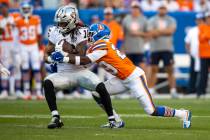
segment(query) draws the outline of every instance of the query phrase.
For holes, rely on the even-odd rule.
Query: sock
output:
[[[101,102],[103,105],[106,112],[109,117],[112,116],[113,116],[113,110],[110,96],[108,92],[105,87],[104,83],[101,83],[97,85],[96,90],[99,94],[100,96]]]
[[[171,88],[170,91],[170,93],[177,93],[177,92],[176,88]]]
[[[30,83],[29,79],[30,81],[29,71],[27,70],[23,70],[23,85],[24,91],[25,93],[29,91],[30,91]]]
[[[175,115],[174,116],[178,118],[183,118],[185,116],[185,112],[182,110],[175,110]]]
[[[92,93],[93,98],[100,107],[105,111],[105,109],[102,103],[101,104],[101,99],[95,95],[93,94]],[[116,121],[118,122],[122,121],[122,120],[119,115],[118,115],[114,109],[113,110],[113,114]]]
[[[48,106],[51,112],[57,110],[56,97],[53,84],[50,80],[46,80],[45,79],[44,84],[45,97],[48,104]]]
[[[149,88],[149,90],[150,94],[154,94],[155,93],[155,89],[153,88]]]
[[[109,123],[111,121],[115,121],[115,117],[114,116],[110,116],[108,117]]]
[[[38,71],[34,71],[35,82],[37,83],[35,83],[36,87],[36,91],[37,95],[42,95],[41,92],[41,76],[40,71],[36,70]]]
[[[119,115],[118,115],[114,109],[113,108],[113,112],[116,122],[118,122],[122,121],[122,120]]]
[[[55,110],[51,112],[52,117],[56,117],[60,118],[60,116],[57,110]]]
[[[8,80],[4,79],[2,79],[1,84],[2,91],[8,91],[8,87],[9,89],[8,84]]]
[[[174,117],[175,113],[175,110],[168,107],[162,106],[158,106],[155,108],[155,112],[151,115],[155,116],[170,117]]]

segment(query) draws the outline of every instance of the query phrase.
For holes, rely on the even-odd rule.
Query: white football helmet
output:
[[[55,14],[54,20],[57,24],[58,28],[60,29],[61,33],[66,33],[70,31],[75,28],[77,23],[78,23],[79,19],[78,11],[76,7],[69,5],[65,6],[63,6],[58,9]]]
[[[26,18],[27,18],[32,15],[33,9],[33,7],[30,3],[26,2],[22,2],[20,5],[20,13]]]

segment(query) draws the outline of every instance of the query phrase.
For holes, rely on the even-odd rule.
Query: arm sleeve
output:
[[[187,43],[190,43],[191,38],[190,34],[191,36],[191,28],[187,33],[187,34],[184,40],[186,44]]]
[[[95,50],[97,51],[93,51],[92,53],[87,54],[87,57],[92,61],[90,62],[95,62],[107,54],[107,50]]]

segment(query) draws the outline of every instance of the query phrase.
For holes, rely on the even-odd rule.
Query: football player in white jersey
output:
[[[79,86],[91,91],[96,91],[100,95],[102,103],[107,114],[108,118],[111,128],[119,128],[124,126],[124,123],[122,121],[118,122],[116,120],[113,112],[111,101],[109,94],[106,89],[104,84],[100,81],[98,77],[84,66],[78,66],[77,64],[73,64],[57,63],[57,73],[53,73],[46,77],[44,81],[44,85],[45,97],[52,115],[52,119],[48,126],[49,129],[58,128],[63,126],[62,120],[61,122],[60,116],[57,110],[55,91],[57,89],[63,89],[68,88],[72,86]],[[45,54],[44,58],[47,63],[53,63],[57,60],[53,59],[58,57],[54,56],[55,52],[63,46],[64,40],[73,46],[76,53],[80,55],[85,55],[86,53],[87,35],[88,28],[80,25],[79,22],[79,17],[78,12],[76,8],[71,6],[61,6],[56,12],[55,17],[55,21],[57,24],[57,26],[54,26],[49,29],[48,38],[49,42],[45,50]]]
[[[7,69],[13,71],[10,73],[14,73],[11,75],[14,76],[15,81],[15,85],[16,93],[18,97],[22,95],[20,89],[21,85],[20,78],[21,80],[20,64],[19,60],[21,59],[19,58],[20,52],[18,47],[15,43],[15,41],[16,35],[14,30],[15,20],[19,15],[18,13],[9,13],[9,7],[7,3],[1,3],[0,6],[1,15],[0,16],[0,33],[1,37],[0,41],[1,53],[1,57],[2,63]],[[2,75],[1,78],[2,79],[1,82],[2,92],[0,96],[1,99],[7,98],[9,89],[9,77],[5,75]]]

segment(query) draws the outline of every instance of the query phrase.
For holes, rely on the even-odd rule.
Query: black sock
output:
[[[101,98],[96,96],[97,95],[92,94],[92,96],[96,103],[104,110],[104,107],[102,103]]]
[[[47,102],[50,110],[52,113],[52,111],[57,110],[56,98],[55,91],[53,84],[50,80],[46,80],[44,81],[44,85],[45,97]]]
[[[97,85],[96,90],[99,94],[100,96],[101,103],[102,103],[106,112],[109,117],[112,116],[113,116],[113,110],[110,96],[108,92],[105,87],[104,83],[101,83]]]

